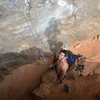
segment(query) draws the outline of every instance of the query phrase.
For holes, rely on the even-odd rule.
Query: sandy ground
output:
[[[36,88],[41,82],[41,75],[47,71],[47,69],[48,65],[46,64],[42,64],[40,61],[39,63],[24,65],[20,67],[19,67],[15,70],[11,72],[12,73],[4,77],[4,79],[0,84],[0,100],[33,100],[31,94],[32,89]]]

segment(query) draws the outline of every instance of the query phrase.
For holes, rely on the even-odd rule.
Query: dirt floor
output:
[[[31,64],[24,65],[11,72],[9,75],[5,76],[3,80],[0,84],[0,100],[34,100],[32,96],[32,90],[38,87],[40,87],[39,86],[41,82],[41,77],[46,71],[47,73],[47,69],[49,65],[50,64],[42,64],[41,62],[37,62],[39,63]],[[89,76],[85,76],[87,77],[81,76],[79,76],[74,79],[73,78],[67,79],[63,82],[70,85],[72,89],[72,93],[69,94],[64,91],[64,89],[63,84],[58,86],[59,87],[53,87],[52,89],[53,92],[48,96],[42,99],[47,100],[80,100],[100,100],[100,74],[95,74],[97,75]],[[87,99],[88,98],[90,99]]]
[[[47,66],[49,65],[45,64],[44,64],[40,62],[36,63],[38,64],[34,63],[36,64],[27,64],[17,68],[17,69],[13,71],[9,74],[8,75],[3,77],[4,78],[0,84],[0,100],[33,100],[32,95],[31,97],[31,93],[32,89],[36,88],[41,82],[41,75],[47,71]]]

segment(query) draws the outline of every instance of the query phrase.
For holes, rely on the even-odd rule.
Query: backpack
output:
[[[77,58],[77,55],[72,55],[70,56],[66,59],[69,66],[70,66],[74,63]]]
[[[73,54],[70,50],[66,50],[66,52],[68,56],[68,58],[66,60],[69,66],[71,66],[75,61],[78,57],[77,55]]]

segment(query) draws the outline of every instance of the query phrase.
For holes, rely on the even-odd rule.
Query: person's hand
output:
[[[49,67],[49,69],[52,69],[53,65],[52,67],[52,63]]]
[[[59,80],[57,80],[59,79],[55,80],[54,84],[55,86],[59,85]]]
[[[50,65],[48,69],[51,71],[54,71],[54,69],[53,65]]]
[[[50,68],[54,67],[53,66],[52,63],[49,67]]]
[[[56,86],[62,83],[62,81],[58,79],[54,82],[55,87]]]

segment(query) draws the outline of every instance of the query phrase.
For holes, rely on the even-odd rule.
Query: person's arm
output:
[[[55,64],[56,66],[57,62],[57,61],[53,63],[49,66],[50,68],[54,67]]]
[[[58,78],[58,80],[62,80],[64,77],[65,71],[66,70],[62,69],[60,74]]]
[[[64,76],[65,72],[66,71],[62,70],[60,75],[59,75],[57,80],[55,81],[55,85],[60,84],[62,83]]]
[[[52,67],[57,64],[58,57],[56,56],[58,55],[56,55],[53,60],[50,66],[51,67]]]
[[[58,58],[58,56],[59,55],[55,54],[53,60],[52,59],[52,64],[56,62],[57,62]]]

